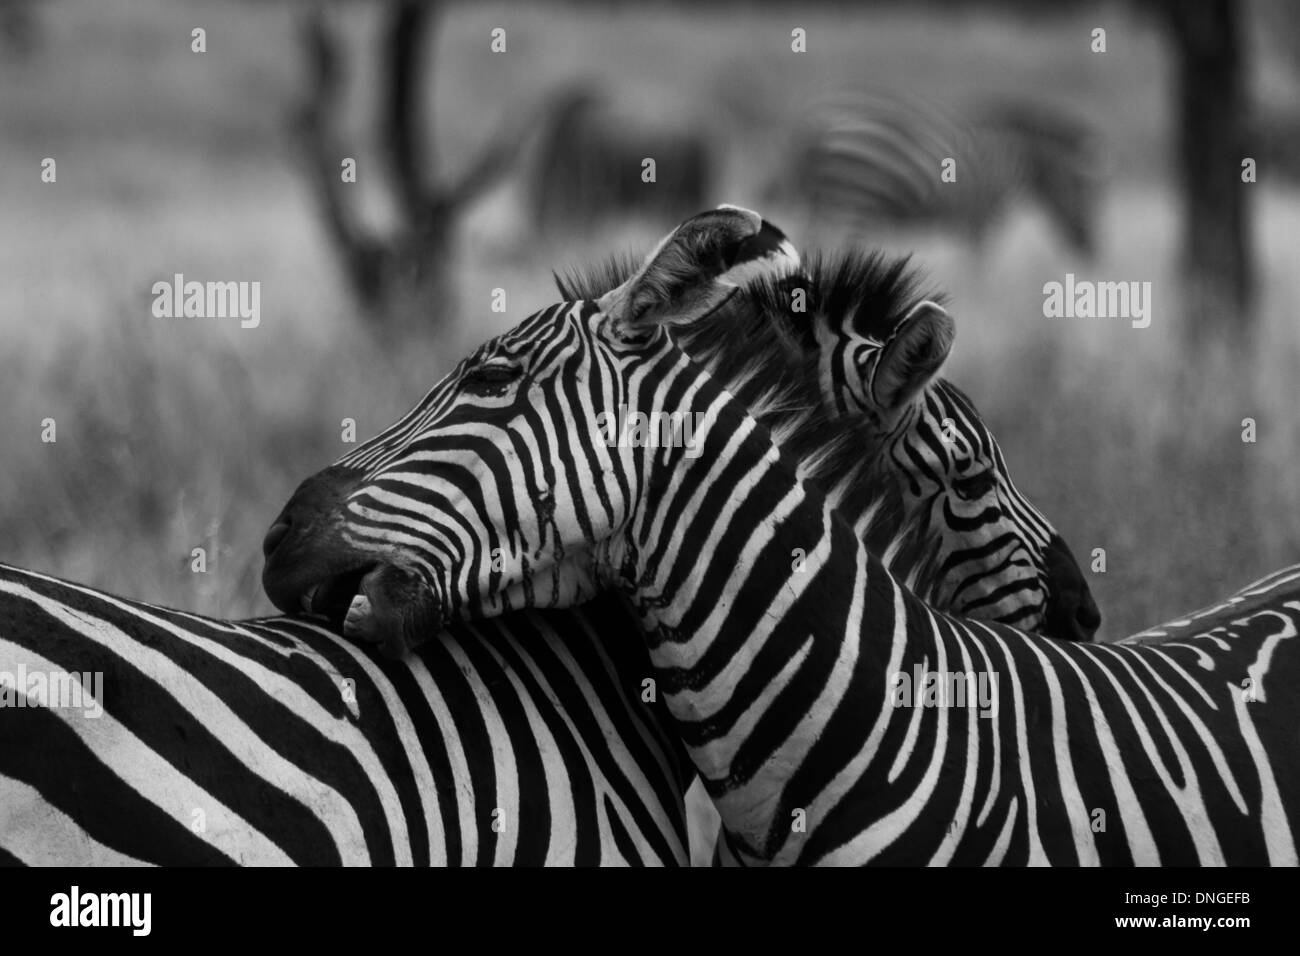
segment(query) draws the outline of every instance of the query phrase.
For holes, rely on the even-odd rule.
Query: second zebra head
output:
[[[938,609],[961,616],[996,621],[1063,640],[1093,640],[1102,620],[1085,578],[1063,536],[1015,486],[997,441],[969,397],[940,375],[954,342],[955,326],[947,312],[919,289],[919,276],[907,260],[853,251],[807,259],[787,277],[770,271],[756,273],[716,315],[674,334],[684,351],[732,385],[772,371],[764,349],[785,347],[802,355],[807,379],[816,383],[825,411],[855,432],[857,468],[841,469],[820,480],[840,500],[839,509],[853,520],[874,553],[919,596]],[[593,301],[627,281],[642,265],[639,257],[624,256],[556,278],[563,299]],[[751,410],[762,420],[765,411],[750,398]]]

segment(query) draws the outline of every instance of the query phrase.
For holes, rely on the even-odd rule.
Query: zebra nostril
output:
[[[263,551],[264,557],[269,557],[287,534],[290,529],[290,523],[287,521],[277,521],[269,530],[266,535],[263,542]]]

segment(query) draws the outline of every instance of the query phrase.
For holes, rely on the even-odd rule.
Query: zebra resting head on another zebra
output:
[[[937,607],[961,615],[1013,624],[1064,639],[1090,641],[1101,619],[1082,573],[1061,536],[1014,486],[999,447],[972,404],[957,388],[937,377],[953,340],[953,324],[944,310],[917,292],[918,279],[906,260],[854,253],[813,260],[805,269],[781,232],[767,223],[750,245],[757,258],[746,264],[743,248],[730,274],[726,303],[676,338],[685,351],[724,381],[753,386],[752,410],[762,420],[772,391],[797,395],[800,402],[818,405],[845,430],[837,452],[820,463],[819,480],[857,520],[859,533],[896,574]],[[282,583],[286,566],[292,581],[311,579],[311,605],[340,621],[352,604],[403,609],[399,630],[435,634],[437,622],[418,619],[422,577],[389,567],[370,576],[383,562],[384,541],[315,550],[313,561],[295,558],[296,549],[312,548],[338,534],[349,497],[358,492],[367,464],[352,455],[304,482],[267,536],[267,592],[283,611],[299,611],[302,594]],[[602,265],[555,279],[565,299],[594,301],[624,282],[638,267],[629,257],[615,257]],[[786,263],[765,275],[760,264],[772,254]],[[795,288],[804,293],[805,312],[790,308]]]
[[[356,453],[368,476],[343,509],[325,520],[340,527],[291,552],[314,574],[322,566],[384,560],[367,578],[425,574],[420,617],[493,617],[510,607],[579,604],[599,585],[617,587],[639,617],[656,678],[677,730],[724,822],[724,859],[737,862],[1297,864],[1294,827],[1300,819],[1299,703],[1289,691],[1300,655],[1295,627],[1281,619],[1236,638],[1203,637],[1159,647],[1118,647],[1053,641],[1002,625],[951,618],[925,605],[892,577],[817,483],[819,460],[789,455],[781,442],[841,455],[840,427],[790,387],[721,381],[672,342],[664,324],[702,320],[736,295],[729,274],[762,225],[758,215],[733,209],[686,222],[626,284],[595,302],[565,303],[543,310],[475,352],[409,415]],[[699,449],[606,443],[594,420],[617,401],[646,410],[683,409],[704,416]],[[372,596],[352,631],[371,640],[404,643],[403,608],[376,607]],[[293,605],[317,581],[281,563],[273,547],[265,582],[277,601]],[[765,407],[774,425],[757,421],[749,406]],[[790,565],[793,549],[806,549],[805,568]]]
[[[953,324],[944,310],[918,293],[918,279],[906,260],[854,253],[815,259],[805,268],[781,232],[767,222],[755,237],[733,253],[725,297],[706,318],[676,336],[685,351],[734,388],[746,389],[751,410],[760,420],[782,411],[771,396],[785,394],[839,423],[844,433],[833,454],[818,449],[817,480],[857,522],[858,532],[892,569],[934,606],[962,615],[1008,623],[1068,640],[1092,640],[1101,619],[1086,582],[1064,540],[1013,485],[999,447],[972,404],[954,386],[936,377],[952,344]],[[289,614],[307,607],[345,624],[349,610],[360,620],[377,607],[402,619],[367,623],[372,630],[432,635],[440,622],[421,618],[427,577],[379,532],[368,540],[340,540],[346,510],[355,508],[385,443],[382,436],[304,482],[267,533],[265,583],[272,600]],[[556,278],[563,297],[593,302],[624,282],[639,268],[629,257],[615,258],[593,269]],[[408,438],[440,393],[441,385],[388,434]],[[478,370],[466,387],[490,397],[501,360]],[[794,289],[804,292],[805,311],[792,310]],[[788,434],[783,444],[798,459],[804,451]],[[588,594],[593,582],[566,582]]]
[[[677,344],[724,381],[740,381],[752,374],[745,365],[765,366],[761,356],[735,343],[768,341],[802,356],[807,379],[818,382],[827,412],[856,429],[854,452],[867,471],[853,478],[867,496],[839,504],[856,515],[858,531],[896,576],[933,606],[957,615],[1000,622],[1068,640],[1093,640],[1101,618],[1084,576],[1064,539],[1015,486],[998,443],[973,404],[959,388],[939,376],[954,341],[955,326],[936,295],[924,292],[909,259],[855,251],[804,258],[797,273],[756,274],[716,316],[675,333]],[[640,258],[624,255],[555,278],[565,301],[595,300],[627,281],[640,267]],[[831,477],[832,486],[849,479]]]

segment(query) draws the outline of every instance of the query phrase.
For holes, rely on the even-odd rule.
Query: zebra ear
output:
[[[946,311],[928,299],[918,304],[907,314],[882,348],[872,376],[871,393],[873,400],[887,418],[891,418],[909,405],[939,372],[950,352],[955,334],[954,323]]]
[[[638,337],[665,323],[680,324],[692,322],[715,312],[749,280],[766,273],[783,274],[798,266],[798,256],[784,235],[754,212],[734,206],[723,206],[685,221],[664,239],[631,278],[596,301],[619,337]]]

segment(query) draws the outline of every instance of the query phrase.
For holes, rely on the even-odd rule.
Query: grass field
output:
[[[402,412],[470,346],[552,300],[548,270],[621,245],[649,243],[672,224],[640,223],[538,248],[520,226],[518,189],[509,183],[477,207],[462,231],[454,265],[459,299],[428,319],[440,334],[422,351],[376,342],[354,316],[285,127],[303,77],[291,31],[293,4],[114,2],[48,4],[40,50],[0,66],[0,430],[0,558],[144,599],[232,617],[271,611],[259,588],[261,534],[299,480],[341,454],[340,420],[354,417],[362,439]],[[1208,602],[1275,567],[1300,560],[1300,321],[1300,195],[1254,184],[1261,297],[1256,342],[1232,354],[1197,354],[1183,344],[1183,302],[1174,265],[1178,226],[1168,152],[1167,63],[1158,35],[1117,8],[1107,12],[1111,52],[1089,54],[1086,39],[1095,15],[1021,22],[990,13],[938,17],[933,11],[720,11],[627,5],[595,15],[593,6],[477,6],[447,13],[435,55],[437,151],[445,169],[457,169],[506,108],[556,82],[592,75],[646,111],[692,111],[717,126],[727,162],[716,200],[757,204],[799,103],[824,85],[852,80],[905,85],[931,97],[1029,88],[1077,108],[1106,131],[1113,167],[1098,261],[1074,260],[1032,210],[1017,214],[981,253],[933,237],[882,237],[894,250],[910,251],[951,298],[959,335],[949,376],[974,398],[999,436],[1019,485],[1068,538],[1082,562],[1104,547],[1107,571],[1092,578],[1110,639]],[[150,285],[177,272],[195,278],[261,281],[262,325],[152,318]],[[1153,283],[1152,327],[1133,330],[1125,320],[1044,319],[1042,286],[1067,274]],[[381,223],[390,212],[371,175],[373,63],[360,62],[345,126],[355,135],[368,214]],[[374,32],[372,10],[361,4],[349,12],[358,52]],[[1273,89],[1294,81],[1281,65],[1262,60],[1257,71]],[[791,25],[809,30],[810,54],[789,54]],[[488,30],[507,27],[508,54],[488,53]],[[508,290],[506,315],[488,310],[490,288]],[[208,53],[189,51],[192,27],[208,30]],[[191,548],[207,549],[208,573],[191,573]],[[57,184],[40,182],[40,161],[57,159]],[[1256,419],[1258,442],[1242,443],[1242,419]],[[43,420],[57,422],[57,442],[41,441]],[[791,213],[790,232],[807,239],[806,225]]]

